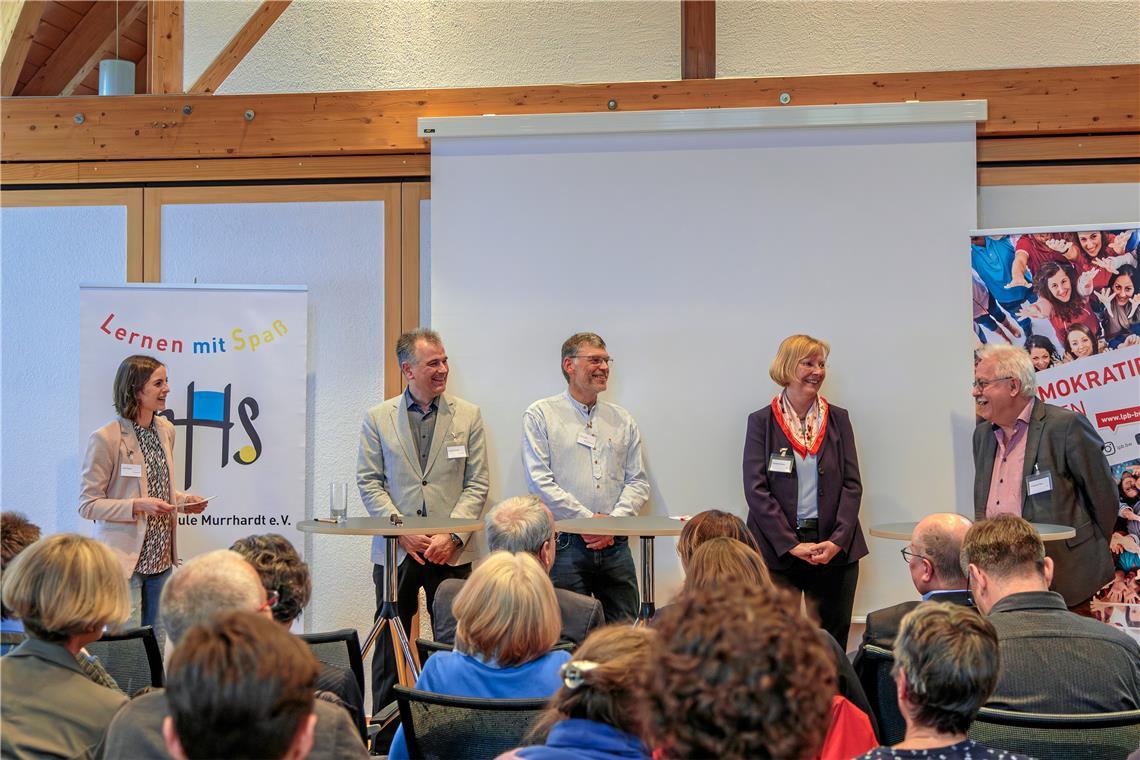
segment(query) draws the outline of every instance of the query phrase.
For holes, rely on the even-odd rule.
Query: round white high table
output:
[[[318,534],[364,536],[383,536],[385,540],[385,566],[386,582],[382,590],[381,610],[362,648],[362,657],[366,657],[383,627],[387,626],[393,642],[393,649],[403,654],[396,657],[398,682],[412,688],[419,676],[420,665],[417,653],[410,646],[407,634],[400,620],[396,601],[398,581],[397,550],[399,536],[406,535],[470,534],[483,529],[483,521],[456,519],[448,517],[393,516],[352,518],[340,523],[322,519],[301,521],[296,527],[303,532]]]
[[[634,625],[642,625],[651,619],[655,613],[654,596],[654,538],[660,536],[678,536],[681,532],[684,523],[676,518],[657,516],[640,516],[636,517],[613,517],[579,518],[556,521],[556,531],[580,535],[636,536],[640,538],[642,574],[641,605]]]
[[[870,535],[882,538],[910,541],[918,521],[887,523],[872,526],[869,530]],[[1045,542],[1066,539],[1074,537],[1076,533],[1073,527],[1061,525],[1037,523],[1030,523]]]

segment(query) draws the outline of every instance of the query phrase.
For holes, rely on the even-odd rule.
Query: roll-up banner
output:
[[[1055,227],[1026,230],[989,230],[976,232],[971,241],[974,331],[978,343],[1005,342],[1026,348],[1037,372],[1037,399],[1085,414],[1104,441],[1104,450],[1117,486],[1118,518],[1108,545],[1115,558],[1116,576],[1093,597],[1092,610],[1096,617],[1119,626],[1140,641],[1140,303],[1137,252],[1140,225],[1133,223],[1100,228]]]
[[[305,513],[307,373],[307,291],[306,287],[175,285],[82,286],[80,289],[81,457],[90,433],[117,417],[112,400],[112,383],[121,360],[133,354],[150,355],[166,366],[170,390],[164,415],[175,426],[174,483],[177,490],[213,498],[202,514],[178,514],[178,548],[181,559],[231,545],[235,539],[257,533],[282,533],[300,550],[304,541],[295,526]]]

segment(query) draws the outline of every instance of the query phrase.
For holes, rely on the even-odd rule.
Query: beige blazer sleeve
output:
[[[146,477],[121,477],[122,454],[131,447],[123,438],[118,419],[93,432],[88,441],[82,472],[80,501],[78,512],[84,519],[123,522],[135,522],[132,506],[133,499],[147,495]],[[141,451],[132,458],[133,463],[142,464]]]

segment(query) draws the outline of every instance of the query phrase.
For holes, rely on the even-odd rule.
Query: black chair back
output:
[[[898,705],[896,684],[891,672],[893,664],[893,653],[888,650],[869,644],[862,647],[859,674],[861,684],[878,723],[880,741],[884,745],[893,745],[902,741],[905,735],[906,726]]]
[[[1140,746],[1140,710],[1109,713],[1080,715],[1025,713],[983,707],[969,730],[969,737],[993,749],[1003,750],[1043,760],[1123,760]]]
[[[453,645],[422,638],[417,638],[415,642],[421,665],[425,664],[429,657],[436,652],[447,651],[453,651]]]
[[[409,756],[426,760],[481,760],[493,758],[511,749],[521,746],[525,737],[547,705],[547,699],[485,699],[450,696],[410,689],[397,684],[394,688]]]
[[[356,680],[361,695],[365,694],[364,670],[358,632],[354,629],[347,628],[326,632],[301,634],[301,638],[308,644],[314,655],[320,662],[350,671]]]
[[[164,683],[164,670],[161,652],[153,626],[143,626],[112,634],[106,633],[98,640],[86,645],[87,651],[96,656],[106,670],[115,680],[121,690],[130,697],[146,687],[162,687]]]

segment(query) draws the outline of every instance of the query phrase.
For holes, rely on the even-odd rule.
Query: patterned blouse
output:
[[[160,514],[146,514],[147,525],[135,572],[145,574],[162,573],[173,565],[173,536],[175,513]],[[134,429],[143,454],[149,496],[169,502],[171,498],[169,466],[153,418],[150,426],[144,428],[135,423]]]

